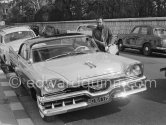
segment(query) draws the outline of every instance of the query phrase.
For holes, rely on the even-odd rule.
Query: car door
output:
[[[1,50],[2,50],[3,40],[1,34],[0,37],[0,53],[2,53]]]
[[[21,79],[23,84],[26,84],[32,77],[33,76],[31,70],[32,72],[32,65],[33,64],[29,63],[29,51],[27,50],[27,46],[26,44],[22,44],[18,54],[19,54],[19,62],[18,66],[19,64],[17,72],[19,75]]]
[[[5,62],[6,57],[5,56],[7,53],[8,48],[5,43],[4,40],[4,36],[0,34],[0,58]]]
[[[135,27],[128,36],[125,41],[124,45],[128,47],[135,47],[136,45],[136,41],[139,36],[140,27]]]
[[[150,28],[147,26],[142,26],[140,29],[139,35],[137,39],[136,40],[136,46],[141,48],[144,42],[147,42],[145,41],[149,38],[150,34]]]
[[[0,58],[3,58],[1,57],[2,55],[2,36],[0,34]]]

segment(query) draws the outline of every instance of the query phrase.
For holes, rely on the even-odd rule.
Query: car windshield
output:
[[[23,39],[35,37],[33,32],[31,31],[20,31],[16,32],[10,33],[6,35],[5,35],[4,39],[5,43],[9,43],[14,41]]]
[[[162,28],[158,28],[154,29],[154,34],[159,36],[162,35],[166,35],[166,29]]]
[[[56,39],[42,43],[36,44],[32,46],[32,50],[33,62],[37,62],[48,61],[53,59],[66,57],[69,56],[77,56],[81,54],[85,54],[92,53],[99,51],[99,50],[94,42],[92,38],[88,37],[69,37],[71,38]]]
[[[79,31],[91,31],[95,28],[97,27],[94,25],[88,25],[86,26],[81,26],[76,30]]]

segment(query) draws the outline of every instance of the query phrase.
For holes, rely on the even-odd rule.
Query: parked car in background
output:
[[[152,52],[155,52],[166,53],[166,28],[157,26],[143,25],[139,25],[141,26],[135,26],[131,31],[129,34],[122,34],[118,35],[118,44],[120,51],[122,51],[126,48],[131,48],[140,50],[143,54],[143,55],[147,56],[151,55]]]
[[[79,33],[92,36],[92,31],[95,27],[96,29],[96,25],[90,24],[82,24],[78,26],[77,27],[75,30],[67,30],[68,33]]]
[[[81,24],[83,25],[79,25],[76,29],[77,32],[81,33],[92,36],[92,30],[96,28],[96,25],[88,24]]]
[[[92,32],[94,28],[95,29],[97,25],[89,24],[83,24],[79,25],[76,29],[77,30],[71,31],[67,31],[71,33],[73,32],[82,33],[83,34],[92,36]],[[112,44],[108,45],[108,49],[106,51],[110,53],[115,55],[119,55],[119,50],[117,44],[116,46],[117,40],[117,35],[113,35],[112,39],[114,42],[113,43],[115,44]]]
[[[143,66],[141,62],[131,59],[102,52],[98,48],[95,42],[92,37],[86,35],[82,35],[77,33],[78,34],[69,34],[61,35],[54,37],[37,37],[23,42],[16,57],[17,61],[15,65],[15,71],[17,75],[21,80],[21,81],[32,97],[37,100],[37,105],[39,109],[39,113],[43,120],[48,121],[52,120],[52,116],[69,112],[76,110],[95,106],[100,105],[111,102],[114,98],[121,98],[137,93],[147,90],[144,82],[145,78],[143,71]]]
[[[20,46],[22,42],[23,42],[28,39],[36,37],[36,36],[33,30],[31,30],[29,26],[7,26],[9,27],[4,27],[0,29],[0,54],[1,64],[10,65],[11,65],[11,63],[9,59],[9,55],[11,54],[12,55],[17,53]],[[13,52],[14,49],[14,54]]]

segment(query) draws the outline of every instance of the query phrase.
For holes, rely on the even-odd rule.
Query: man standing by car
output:
[[[106,52],[108,48],[108,45],[111,44],[112,40],[112,34],[110,28],[107,26],[105,26],[102,18],[100,18],[96,20],[97,22],[97,26],[92,32],[92,36],[94,39],[100,50]]]

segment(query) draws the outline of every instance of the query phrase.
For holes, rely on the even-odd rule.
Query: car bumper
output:
[[[159,52],[166,53],[166,48],[162,47],[157,47],[153,50],[156,52]]]
[[[37,97],[37,104],[39,108],[40,113],[41,113],[45,116],[51,116],[65,113],[69,112],[86,108],[95,106],[100,105],[111,102],[114,99],[124,97],[137,93],[145,91],[147,89],[145,84],[145,80],[146,78],[144,75],[143,77],[135,79],[131,79],[127,81],[123,81],[123,82],[118,84],[117,86],[111,87],[105,91],[100,92],[96,93],[90,93],[86,91],[77,92],[59,96],[43,97]],[[60,107],[56,107],[56,109],[53,104],[51,107],[52,108],[47,109],[46,110],[43,104],[55,101],[60,100],[70,99],[71,97],[72,101],[71,104],[66,105],[64,100],[63,102],[62,100],[62,104]],[[86,96],[89,98],[85,101],[77,103],[76,101],[75,101],[78,96]],[[99,99],[103,99],[105,101],[95,103],[91,103],[94,101]],[[141,82],[140,86],[134,87],[136,82],[137,83],[140,82]],[[133,86],[133,87],[129,89],[125,89],[126,87],[128,88],[129,84]],[[107,99],[105,100],[104,99],[105,97]],[[123,88],[123,92],[122,90]],[[120,91],[117,91],[118,90]]]

